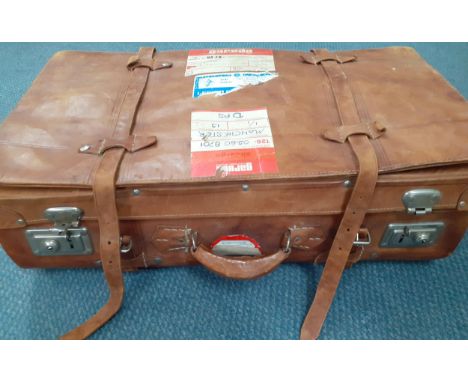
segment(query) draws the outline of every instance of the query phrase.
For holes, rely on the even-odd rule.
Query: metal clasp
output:
[[[82,214],[82,210],[76,207],[52,207],[54,208],[49,208],[44,211],[44,217],[49,220],[53,222],[55,227],[60,228],[65,228],[78,227],[79,225]]]
[[[435,189],[415,189],[406,192],[402,197],[402,201],[406,209],[408,214],[419,215],[424,215],[432,212],[433,206],[440,201],[442,195],[440,191]]]

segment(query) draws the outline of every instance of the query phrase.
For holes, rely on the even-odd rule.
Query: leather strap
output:
[[[316,65],[320,65],[322,63],[326,61],[334,61],[340,64],[342,64],[355,61],[358,58],[355,56],[340,56],[334,52],[330,52],[326,49],[315,49],[317,50],[312,50],[310,54],[305,54],[301,56],[304,61],[310,64]]]
[[[119,219],[116,205],[115,188],[115,183],[120,165],[126,151],[125,147],[116,146],[109,150],[103,152],[100,163],[94,175],[93,190],[100,232],[100,254],[103,270],[107,281],[110,294],[108,302],[92,317],[87,321],[60,338],[62,339],[85,339],[97,330],[114,316],[120,308],[123,299],[124,287],[120,255],[120,239]],[[120,110],[115,124],[112,139],[119,141],[126,140],[131,133],[136,113],[147,83],[148,78],[151,68],[145,66],[129,67],[129,80],[127,90],[120,106]],[[144,61],[153,61],[153,56],[156,51],[152,48],[140,48],[139,57]],[[160,67],[165,68],[169,66]]]
[[[373,147],[369,139],[372,135],[361,129],[345,128],[344,130],[353,132],[347,135],[346,139],[350,144],[358,163],[359,172],[350,198],[337,232],[322,273],[313,302],[303,324],[300,339],[317,339],[333,300],[338,286],[352,249],[356,234],[360,228],[371,202],[378,176],[378,161]],[[339,61],[321,60],[321,66],[329,78],[342,125],[347,126],[361,126],[361,123],[354,97],[345,74],[342,69]],[[337,129],[343,131],[343,127],[337,127]]]

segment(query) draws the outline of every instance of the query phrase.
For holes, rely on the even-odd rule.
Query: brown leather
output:
[[[2,217],[0,220],[0,229],[17,228],[26,226],[26,222],[23,216],[19,213],[15,211],[10,208],[0,206],[0,216]]]
[[[298,226],[294,226],[289,228],[289,235],[284,235],[282,243],[283,248],[287,248],[288,246],[292,249],[301,250],[309,250],[318,246],[324,242],[325,236],[323,230],[320,226]]]
[[[311,54],[305,54],[301,56],[305,62],[315,65],[319,65],[325,61],[334,61],[341,64],[355,61],[357,57],[356,56],[348,55],[343,56],[333,52],[329,52],[328,50],[324,49],[319,49],[315,50],[311,50]]]
[[[370,139],[375,139],[383,135],[386,130],[386,127],[381,125],[377,120],[372,122],[362,122],[358,124],[354,125],[344,125],[337,127],[339,128],[334,127],[327,130],[323,133],[324,138],[341,143],[346,142],[349,136],[354,135],[367,135]]]
[[[332,241],[349,202],[361,188],[363,173],[357,178],[360,166],[371,161],[367,154],[372,146],[378,159],[379,178],[373,198],[367,198],[368,212],[362,225],[368,228],[374,239],[372,244],[348,255],[341,255],[327,266],[332,276],[324,287],[315,322],[320,323],[333,293],[345,256],[348,263],[363,260],[423,260],[447,256],[461,238],[468,224],[468,215],[459,204],[468,187],[468,108],[465,100],[411,48],[396,48],[330,53],[306,65],[297,52],[274,52],[275,64],[279,77],[259,86],[252,86],[221,97],[192,98],[193,77],[184,77],[187,52],[161,52],[155,58],[131,59],[127,70],[130,53],[60,52],[54,56],[0,130],[0,209],[0,243],[17,264],[27,267],[98,267],[102,263],[111,284],[111,301],[93,322],[72,333],[71,337],[82,338],[99,326],[118,309],[123,291],[119,268],[104,262],[119,258],[123,269],[192,265],[199,263],[190,253],[185,233],[187,229],[199,232],[200,242],[206,246],[221,235],[242,233],[258,239],[265,253],[276,253],[281,245],[278,239],[289,227],[313,227],[321,236],[292,231],[300,239],[284,261],[311,262],[333,258]],[[190,178],[190,112],[196,110],[250,109],[267,106],[279,168],[279,173],[217,178]],[[75,205],[84,211],[82,226],[88,228],[96,252],[88,256],[34,256],[24,237],[25,228],[51,227],[51,223],[43,217],[43,209],[60,205]],[[381,248],[378,243],[389,223],[442,221],[447,225],[439,241],[432,247],[409,249]],[[402,194],[412,188],[436,188],[442,192],[442,198],[430,215],[416,217],[407,214],[401,201]],[[131,84],[134,73],[167,67],[164,62],[174,63],[172,69],[160,75],[150,75],[136,113],[126,100],[135,98],[138,91]],[[339,108],[346,105],[332,86],[335,79],[350,86],[358,117],[344,122]],[[125,152],[130,134],[145,137],[158,137],[158,144],[133,153]],[[107,251],[105,235],[115,247],[121,235],[130,235],[135,246],[130,253],[120,256],[118,250]],[[83,155],[78,148],[88,145],[95,147],[105,139],[110,148],[101,155]],[[160,227],[179,229],[163,245]],[[330,81],[323,69],[329,65],[341,68]],[[117,221],[100,240],[106,219]],[[25,221],[16,226],[14,221],[19,215]],[[306,336],[313,336],[319,328],[313,327]],[[115,121],[121,134],[113,135]]]
[[[458,201],[457,205],[457,209],[461,211],[468,211],[468,189],[466,189],[461,195]]]
[[[100,231],[100,252],[101,262],[109,289],[109,300],[92,318],[63,336],[62,339],[83,339],[88,337],[114,316],[120,308],[123,299],[124,289],[120,255],[121,239],[118,215],[115,196],[115,183],[120,164],[126,151],[126,146],[113,144],[110,148],[114,150],[99,150],[102,157],[94,177],[93,189]],[[128,87],[119,110],[117,120],[112,122],[113,135],[109,142],[125,142],[131,133],[136,113],[146,86],[150,70],[147,66],[137,66],[130,69]],[[155,51],[153,48],[141,48],[138,56],[143,60],[152,59]],[[135,137],[131,137],[131,142],[135,142]]]
[[[289,252],[282,249],[271,255],[258,257],[252,257],[222,256],[214,254],[208,247],[201,245],[192,251],[192,256],[200,263],[212,271],[225,277],[242,280],[259,278],[271,272],[279,266],[288,256]]]
[[[369,130],[360,128],[362,125],[354,96],[349,86],[347,78],[341,67],[342,61],[325,61],[321,60],[321,64],[330,81],[341,122],[341,126],[337,128],[349,143],[357,159],[359,171],[353,190],[329,253],[312,305],[304,321],[301,331],[301,339],[317,339],[333,300],[340,280],[349,258],[354,242],[371,202],[378,177],[378,161],[373,147],[368,138],[377,138],[381,135],[371,135]],[[384,133],[385,129],[379,129],[380,133]]]
[[[166,253],[168,252],[172,253],[176,252],[189,253],[193,245],[192,240],[192,234],[191,229],[187,227],[167,226],[159,226],[156,230],[151,236],[151,242],[158,252]]]
[[[136,55],[138,56],[133,56],[129,58],[127,65],[128,70],[133,70],[137,68],[146,68],[151,70],[155,70],[168,68],[172,67],[172,62],[162,61],[162,62],[155,58],[149,57],[143,57],[140,55]]]
[[[124,148],[127,152],[132,153],[156,144],[157,140],[156,136],[147,136],[149,137],[132,135],[121,139],[110,138],[100,139],[97,143],[84,145],[80,147],[79,152],[87,154],[102,155],[106,151],[113,148]]]
[[[357,163],[348,145],[338,145],[322,138],[323,132],[340,125],[329,83],[320,65],[306,65],[300,58],[300,52],[274,51],[274,58],[278,77],[258,86],[253,86],[219,97],[192,98],[193,77],[184,77],[188,52],[158,52],[158,60],[173,62],[173,67],[161,76],[150,76],[134,126],[134,135],[158,136],[158,144],[123,158],[117,182],[118,187],[127,187],[182,184],[196,186],[213,183],[215,179],[191,178],[190,117],[193,110],[249,109],[267,107],[272,130],[279,172],[275,174],[238,175],[234,179],[239,181],[274,180],[280,181],[317,180],[333,177],[352,177],[357,175]],[[127,62],[132,53],[59,52],[51,59],[17,107],[7,118],[0,129],[0,186],[91,188],[94,170],[101,159],[95,156],[79,154],[78,147],[104,139],[109,118],[114,118],[126,88]],[[340,56],[357,56],[358,60],[342,65],[359,103],[364,104],[368,122],[379,121],[387,130],[384,137],[373,143],[379,157],[379,174],[415,168],[430,168],[468,162],[468,154],[465,143],[468,139],[468,108],[462,96],[453,88],[411,48],[393,47],[336,53]],[[233,177],[217,178],[216,183],[230,183]]]

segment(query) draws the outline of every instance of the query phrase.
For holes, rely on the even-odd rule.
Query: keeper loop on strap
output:
[[[376,139],[383,135],[386,131],[386,127],[382,125],[378,120],[373,122],[364,122],[354,125],[342,125],[337,127],[333,127],[327,130],[323,133],[323,137],[329,140],[341,143],[345,143],[349,137],[349,136],[362,134],[366,135],[371,139]]]
[[[124,148],[128,152],[132,153],[143,149],[152,146],[157,143],[157,136],[143,136],[131,135],[127,137],[122,139],[114,138],[109,138],[101,139],[97,142],[92,144],[85,144],[80,147],[79,152],[85,154],[100,155],[104,154],[108,150],[114,148]]]
[[[342,64],[352,62],[357,60],[357,56],[341,56],[335,53],[329,51],[325,49],[319,49],[315,50],[311,50],[311,54],[307,54],[301,55],[302,59],[307,63],[314,65],[319,65],[325,61],[333,61],[337,63]]]
[[[174,65],[170,62],[166,62],[164,61],[160,62],[155,59],[144,58],[137,56],[131,56],[127,64],[127,70],[131,71],[137,68],[141,68],[141,67],[150,69],[151,71],[170,68]]]

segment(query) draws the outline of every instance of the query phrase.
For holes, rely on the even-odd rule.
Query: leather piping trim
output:
[[[349,260],[356,234],[359,230],[371,203],[378,176],[378,163],[376,154],[367,134],[363,133],[354,135],[349,135],[347,139],[357,160],[359,171],[354,187],[332,245],[312,304],[302,326],[300,339],[317,339],[332,303],[344,270]],[[349,126],[357,125],[361,123],[355,100],[346,76],[341,67],[336,61],[322,61],[321,65],[329,79],[342,125]]]
[[[120,238],[119,218],[116,205],[115,184],[118,175],[120,164],[126,151],[123,147],[117,147],[104,152],[94,176],[93,190],[100,233],[100,256],[103,269],[109,290],[109,298],[106,304],[92,317],[87,321],[60,338],[63,339],[84,339],[92,334],[112,318],[120,308],[123,300],[124,288],[120,254]],[[112,138],[116,140],[126,140],[131,133],[136,113],[145,89],[150,71],[149,67],[141,66],[129,71],[129,80],[128,87],[117,117]],[[138,56],[144,60],[152,60],[155,50],[151,48],[141,48]]]

